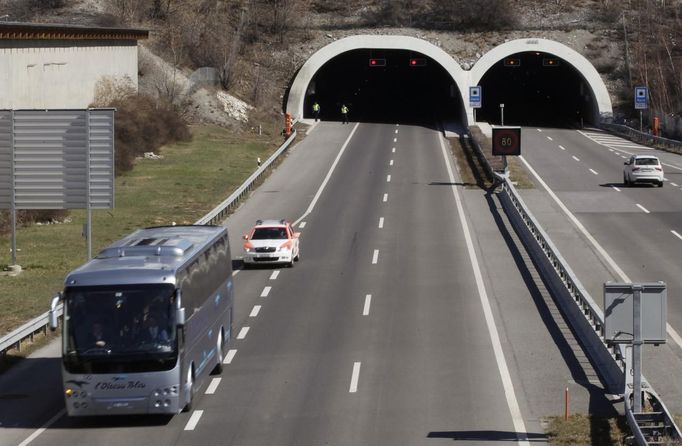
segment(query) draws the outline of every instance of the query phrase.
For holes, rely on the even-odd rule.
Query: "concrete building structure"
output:
[[[86,108],[94,101],[96,84],[104,78],[122,79],[129,78],[132,85],[137,89],[138,57],[137,40],[149,38],[149,31],[136,29],[103,28],[68,25],[13,23],[0,23],[0,109],[45,109]]]

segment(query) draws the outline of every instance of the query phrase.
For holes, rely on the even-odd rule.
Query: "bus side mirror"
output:
[[[185,324],[185,309],[184,307],[182,308],[178,308],[176,311],[176,320],[177,326],[184,326]]]
[[[58,318],[59,316],[57,308],[63,297],[61,292],[54,296],[51,302],[51,307],[48,314],[48,318],[49,326],[52,331],[56,330],[58,327]]]

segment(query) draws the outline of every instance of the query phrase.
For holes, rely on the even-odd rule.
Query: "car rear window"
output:
[[[285,227],[264,227],[260,228],[255,229],[251,238],[253,240],[260,240],[283,239],[287,239],[287,232]]]
[[[636,165],[657,165],[659,164],[659,160],[655,158],[638,158],[634,161]]]

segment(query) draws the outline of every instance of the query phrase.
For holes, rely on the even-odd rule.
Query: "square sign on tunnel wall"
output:
[[[492,156],[521,155],[521,127],[493,127],[492,132]]]

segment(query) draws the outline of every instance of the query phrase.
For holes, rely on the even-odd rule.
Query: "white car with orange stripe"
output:
[[[290,224],[285,219],[280,220],[258,220],[249,234],[244,234],[243,238],[245,242],[243,246],[244,250],[243,263],[245,268],[252,265],[259,264],[285,264],[290,267],[300,258],[300,232],[294,232]]]

